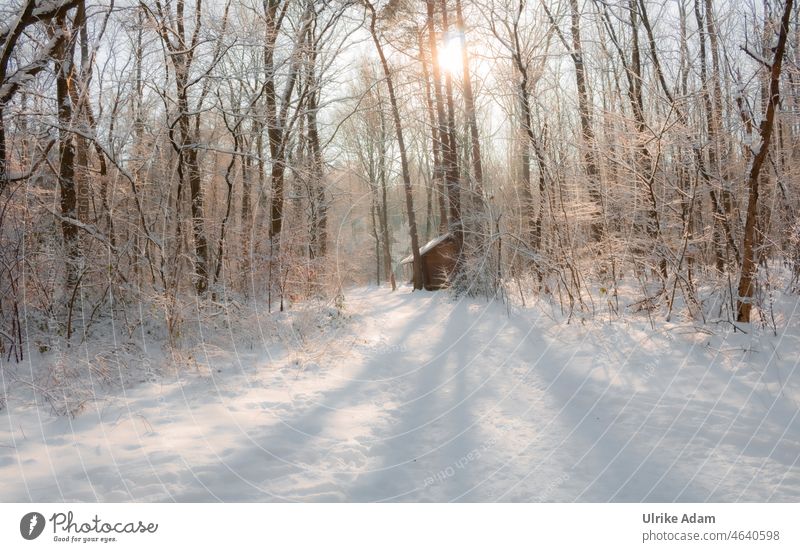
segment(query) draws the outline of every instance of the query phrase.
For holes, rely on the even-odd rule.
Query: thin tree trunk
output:
[[[365,6],[370,13],[370,33],[378,54],[384,74],[389,95],[389,99],[392,112],[397,140],[401,158],[401,166],[412,251],[414,277],[413,281],[414,289],[422,289],[424,281],[424,270],[419,248],[418,234],[414,208],[412,188],[401,119],[391,72],[377,33],[376,24],[377,16],[374,6],[367,0],[363,0]]]
[[[654,178],[657,168],[653,163],[653,158],[644,141],[644,137],[648,127],[644,114],[644,104],[642,90],[643,77],[639,41],[639,11],[638,0],[629,0],[629,13],[632,35],[630,68],[626,67],[628,76],[630,100],[638,135],[636,148],[638,160],[638,179],[644,184],[647,200],[650,205],[647,214],[646,233],[652,245],[657,249],[662,246],[660,238],[660,223],[658,215],[658,208],[654,186]],[[666,283],[667,276],[667,261],[662,251],[658,255],[659,273]],[[619,55],[623,55],[621,48]],[[627,65],[623,56],[623,63]]]
[[[307,122],[309,147],[311,155],[311,177],[312,183],[311,188],[313,197],[308,198],[315,204],[316,219],[315,226],[312,230],[313,241],[312,246],[315,257],[320,258],[325,256],[327,251],[327,213],[328,209],[323,178],[324,174],[324,164],[318,130],[317,113],[319,108],[318,101],[320,91],[316,71],[316,49],[311,38],[311,32],[309,32],[308,48],[309,52],[309,61],[307,65],[309,93],[308,91]]]
[[[426,24],[428,28],[428,34],[434,96],[436,111],[436,117],[438,136],[438,148],[440,156],[440,198],[445,204],[441,209],[442,215],[440,219],[440,225],[443,232],[450,227],[449,215],[446,205],[449,205],[448,188],[445,183],[446,160],[445,159],[446,151],[448,151],[450,138],[447,127],[442,87],[441,70],[438,53],[438,41],[436,36],[434,10],[434,0],[426,0]]]
[[[706,27],[701,8],[700,0],[695,0],[694,9],[698,27],[699,38],[700,74],[702,85],[702,93],[705,106],[708,140],[711,146],[708,150],[708,156],[709,168],[718,178],[720,173],[717,147],[718,137],[717,121],[713,104],[712,95],[709,91],[709,86],[707,74]],[[719,273],[724,270],[726,262],[723,245],[723,239],[720,232],[720,225],[725,232],[729,244],[732,240],[732,235],[727,217],[713,185],[705,172],[704,177],[710,183],[709,196],[713,206],[715,224],[713,229],[716,267]]]
[[[428,59],[424,47],[423,36],[423,32],[420,30],[419,40],[420,46],[419,46],[423,75],[425,83],[426,105],[427,113],[431,129],[433,166],[432,187],[436,189],[437,201],[439,212],[439,224],[438,229],[440,234],[446,233],[448,219],[447,215],[446,192],[444,187],[443,170],[441,159],[442,151],[442,143],[440,139],[439,128],[434,107],[434,100],[431,91],[430,73],[428,65]]]
[[[716,157],[719,163],[718,175],[720,186],[720,196],[725,219],[731,228],[731,233],[738,227],[737,219],[734,215],[733,202],[729,181],[729,165],[727,161],[728,139],[722,131],[723,117],[722,92],[721,85],[722,74],[718,41],[718,35],[713,8],[712,0],[705,0],[705,18],[711,51],[712,67],[711,83],[712,87],[712,100],[714,125],[717,132],[715,141],[711,143],[711,148],[717,150]],[[738,251],[734,251],[736,256],[738,261]]]
[[[387,188],[385,171],[381,171],[381,203],[379,211],[381,235],[381,239],[383,250],[383,256],[384,272],[386,279],[391,283],[392,291],[396,291],[396,281],[393,270],[388,219]]]
[[[591,100],[586,79],[580,30],[580,15],[577,0],[570,0],[571,16],[572,51],[571,55],[575,68],[583,149],[583,157],[585,170],[588,178],[588,190],[590,198],[599,210],[599,215],[591,224],[591,236],[594,241],[600,241],[603,237],[603,221],[602,196],[600,191],[599,172],[594,150],[595,144],[594,132],[592,126],[592,115]]]
[[[466,29],[464,21],[461,0],[456,0],[457,29],[461,39],[461,49],[463,72],[463,91],[465,106],[465,113],[470,132],[471,148],[471,155],[475,188],[474,192],[477,199],[475,207],[479,207],[483,197],[483,173],[480,142],[476,114],[475,103],[469,64],[469,54],[466,41]]]
[[[537,252],[541,244],[541,222],[536,213],[531,187],[530,149],[536,146],[536,139],[533,133],[528,85],[528,77],[527,66],[523,66],[519,57],[519,52],[514,55],[518,60],[517,69],[520,73],[519,94],[520,123],[523,136],[520,159],[521,163],[521,175],[520,192],[522,197],[523,209],[529,232],[529,247]],[[540,179],[540,188],[543,188],[542,180],[544,173],[544,167],[540,165],[539,169]]]
[[[380,186],[380,196],[378,200],[378,211],[380,230],[380,239],[383,250],[383,257],[384,275],[386,279],[392,287],[392,291],[396,291],[396,281],[392,265],[391,243],[389,226],[388,211],[388,197],[387,180],[388,180],[386,143],[387,143],[388,133],[382,99],[378,94],[379,117],[379,136],[378,179]]]

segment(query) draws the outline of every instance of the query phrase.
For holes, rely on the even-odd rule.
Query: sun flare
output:
[[[438,52],[438,58],[441,69],[446,72],[451,74],[460,73],[462,66],[461,38],[457,35],[452,35],[447,37]]]

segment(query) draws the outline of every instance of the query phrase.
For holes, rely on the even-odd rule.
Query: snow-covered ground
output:
[[[720,326],[710,331],[685,322],[648,325],[646,317],[617,320],[555,320],[549,307],[514,308],[472,299],[453,301],[446,293],[374,290],[349,291],[344,307],[345,316],[297,347],[244,348],[238,336],[215,336],[193,370],[161,370],[136,385],[102,391],[75,416],[54,416],[43,399],[25,393],[9,380],[13,370],[24,381],[25,366],[5,366],[0,414],[0,501],[800,501],[800,370],[800,328],[797,298],[787,298],[776,336],[762,330],[745,335]]]

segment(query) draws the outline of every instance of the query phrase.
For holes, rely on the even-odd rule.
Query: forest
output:
[[[794,165],[798,154],[798,8],[791,2],[718,3],[711,0],[644,1],[319,1],[109,2],[30,0],[5,4],[2,34],[0,151],[2,350],[8,359],[22,360],[31,319],[68,340],[113,311],[143,302],[154,306],[174,336],[193,307],[231,295],[243,301],[253,298],[278,311],[309,297],[334,297],[348,286],[370,282],[395,286],[398,259],[412,254],[412,287],[423,286],[421,244],[449,232],[459,249],[451,286],[458,294],[548,296],[568,312],[648,310],[665,317],[723,318],[732,323],[769,323],[770,292],[775,286],[798,285],[800,250]],[[623,280],[636,289],[634,304],[621,304],[618,290]]]
[[[221,357],[247,370],[246,350],[281,342],[289,372],[303,378],[325,372],[339,349],[310,348],[361,319],[365,329],[346,334],[359,354],[413,358],[426,331],[477,349],[457,361],[459,373],[481,354],[471,332],[489,307],[502,327],[520,313],[553,321],[546,328],[530,321],[514,332],[533,364],[541,351],[525,342],[535,325],[540,336],[574,326],[611,357],[636,332],[658,337],[659,351],[631,367],[651,386],[703,346],[675,345],[668,333],[681,328],[724,352],[731,338],[745,363],[775,378],[769,401],[796,384],[800,242],[800,6],[790,0],[3,0],[0,9],[0,365],[3,376],[0,412],[18,387],[60,418],[91,410],[102,393],[94,385],[151,384],[171,368],[214,378]],[[779,445],[797,433],[792,404],[780,420]],[[764,337],[789,375],[767,371]],[[450,252],[445,269],[424,259],[444,243]],[[719,357],[696,357],[698,380]],[[624,483],[615,480],[593,497],[606,499]],[[432,482],[446,461],[418,477]],[[602,323],[629,328],[609,337]],[[457,313],[464,327],[447,325]],[[429,321],[414,309],[424,303]]]

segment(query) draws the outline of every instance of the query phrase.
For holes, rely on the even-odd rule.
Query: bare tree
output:
[[[377,29],[377,13],[372,3],[367,0],[362,1],[369,15],[369,31],[383,70],[389,97],[389,101],[395,128],[396,139],[400,153],[402,176],[404,188],[413,262],[413,269],[414,275],[413,279],[414,289],[422,289],[425,281],[424,270],[419,248],[419,243],[410,174],[402,124],[391,70],[384,52]]]
[[[737,322],[750,322],[752,303],[756,278],[756,255],[755,246],[757,241],[758,211],[760,174],[768,153],[775,123],[775,114],[780,98],[780,83],[781,69],[786,48],[792,10],[793,0],[786,0],[774,52],[774,57],[769,69],[769,86],[766,112],[758,130],[760,141],[753,148],[753,159],[747,178],[748,198],[742,248],[742,264],[738,287],[737,308]]]

